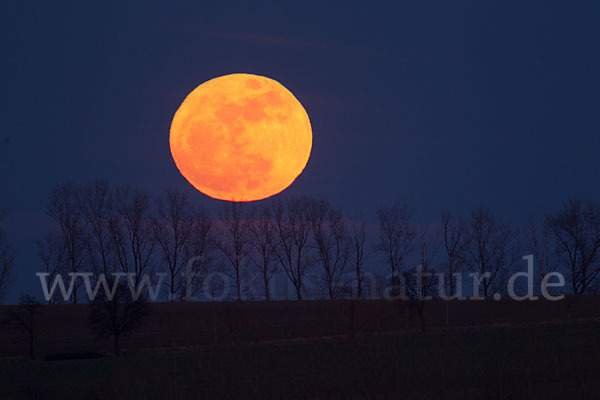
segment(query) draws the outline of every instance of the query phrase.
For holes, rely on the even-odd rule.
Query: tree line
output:
[[[326,200],[302,196],[280,198],[253,203],[224,202],[215,215],[194,204],[184,191],[169,190],[155,199],[144,191],[129,187],[113,188],[104,180],[85,184],[64,183],[56,186],[49,195],[45,212],[54,222],[55,230],[36,242],[40,262],[50,282],[59,274],[88,272],[106,276],[116,272],[132,274],[134,287],[139,287],[144,276],[164,272],[169,301],[187,301],[202,289],[197,281],[189,281],[188,276],[204,276],[216,272],[225,273],[232,285],[235,300],[248,300],[250,291],[264,300],[272,300],[271,283],[276,276],[286,279],[298,300],[314,297],[316,291],[331,299],[373,297],[372,277],[385,272],[382,280],[389,283],[402,282],[403,290],[412,297],[442,293],[449,296],[457,293],[458,280],[456,274],[466,272],[478,274],[483,297],[502,291],[509,275],[515,271],[524,254],[533,254],[538,280],[558,270],[566,274],[569,286],[564,292],[583,294],[597,292],[600,286],[600,204],[590,201],[568,200],[557,211],[536,219],[529,219],[519,230],[503,221],[488,209],[478,208],[465,217],[443,212],[438,223],[416,224],[413,210],[404,204],[378,208],[374,224],[364,217],[349,218]],[[15,261],[15,252],[5,232],[0,229],[0,295],[5,293]],[[441,288],[431,279],[422,278],[416,283],[413,272],[418,268],[422,276],[442,272],[446,277]],[[81,280],[73,288],[72,302],[80,302]],[[317,288],[308,283],[309,275],[318,277]],[[62,301],[57,296],[49,302]]]

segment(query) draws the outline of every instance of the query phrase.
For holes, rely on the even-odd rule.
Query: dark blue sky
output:
[[[104,177],[116,185],[132,184],[157,194],[168,187],[189,188],[172,161],[168,140],[171,117],[188,92],[210,78],[234,72],[256,73],[278,80],[296,95],[308,111],[314,129],[313,153],[304,172],[287,192],[325,197],[348,212],[373,212],[379,206],[402,200],[417,209],[420,221],[436,221],[442,208],[464,213],[483,204],[515,224],[527,215],[554,210],[567,197],[599,198],[600,98],[600,2],[590,1],[450,1],[338,4],[274,1],[269,3],[181,2],[3,2],[1,15],[3,97],[1,107],[3,127],[0,137],[0,207],[9,209],[8,229],[18,248],[17,288],[35,281],[34,271],[38,269],[34,243],[49,228],[42,214],[48,193],[56,183],[68,180],[83,182]],[[211,208],[219,202],[197,193],[193,199]]]

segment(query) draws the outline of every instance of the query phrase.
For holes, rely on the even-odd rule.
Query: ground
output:
[[[600,302],[598,297],[582,297],[569,307],[567,302],[516,302],[512,301],[452,302],[448,305],[448,325],[445,302],[432,302],[426,306],[427,332],[419,332],[418,322],[408,303],[379,301],[341,302],[264,302],[200,304],[155,304],[146,326],[123,340],[124,357],[110,356],[110,338],[95,338],[86,327],[87,305],[48,306],[39,318],[46,330],[39,337],[38,360],[25,360],[26,346],[11,335],[11,329],[3,324],[0,369],[0,399],[365,399],[555,399],[595,399],[600,379],[597,369],[600,361]]]

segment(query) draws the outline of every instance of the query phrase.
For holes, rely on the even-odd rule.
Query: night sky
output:
[[[191,188],[175,167],[169,148],[169,127],[174,113],[189,91],[206,80],[234,72],[254,73],[276,79],[290,90],[307,109],[313,128],[313,150],[305,171],[286,192],[326,198],[349,214],[364,210],[372,220],[377,207],[403,201],[416,209],[419,222],[436,222],[445,208],[465,215],[475,207],[486,206],[515,225],[527,216],[555,210],[568,197],[599,199],[600,97],[600,2],[590,1],[451,1],[372,3],[281,2],[236,4],[216,2],[4,2],[0,13],[2,50],[2,130],[0,134],[0,207],[9,210],[7,229],[18,250],[14,289],[7,300],[13,300],[19,290],[39,284],[33,272],[41,269],[33,243],[51,228],[43,210],[52,186],[68,180],[82,183],[104,177],[114,185],[134,185],[157,195],[168,187]],[[213,210],[221,203],[192,190],[194,200]]]

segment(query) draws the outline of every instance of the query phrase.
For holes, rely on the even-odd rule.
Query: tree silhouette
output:
[[[185,273],[185,284],[183,288],[183,300],[187,300],[191,298],[201,285],[193,284],[196,282],[194,278],[199,275],[207,272],[206,269],[213,261],[213,254],[216,247],[213,226],[213,222],[208,213],[203,208],[198,208],[192,212],[189,222],[191,225],[190,239],[184,249],[184,253],[186,261]]]
[[[527,221],[524,233],[524,241],[525,247],[528,253],[533,255],[533,259],[536,264],[538,273],[541,280],[550,273],[554,272],[558,269],[560,261],[560,248],[553,233],[549,218],[544,218],[539,224],[534,218]]]
[[[309,238],[311,229],[309,215],[310,199],[306,197],[293,197],[286,201],[278,200],[273,203],[273,211],[275,227],[275,239],[273,248],[276,259],[283,269],[295,289],[297,299],[302,300],[305,287],[305,281],[308,270],[311,265],[312,261],[310,257]]]
[[[38,325],[36,320],[38,316],[43,310],[39,301],[32,296],[28,295],[22,295],[19,301],[19,305],[13,310],[9,312],[9,322],[11,323],[17,328],[20,338],[27,342],[29,359],[34,360],[36,356],[35,351],[35,342],[41,332],[41,326]]]
[[[570,200],[563,204],[557,214],[548,216],[547,220],[550,228],[556,239],[564,261],[570,272],[573,294],[582,294],[598,290],[597,278],[600,272],[600,205],[593,202],[583,202],[579,200]]]
[[[67,250],[67,245],[62,235],[50,233],[44,237],[44,239],[36,242],[38,249],[38,254],[44,265],[45,271],[48,275],[47,277],[49,285],[56,279],[57,275],[64,273]],[[61,301],[61,297],[56,292],[55,295],[48,299],[48,304],[56,303]]]
[[[511,247],[514,237],[514,233],[510,227],[502,222],[493,215],[491,211],[481,208],[473,210],[468,227],[468,239],[467,248],[468,264],[474,273],[478,273],[483,290],[483,296],[491,295],[492,288],[499,289],[504,279],[506,274],[516,260],[515,249]]]
[[[417,268],[408,270],[404,275],[405,292],[410,300],[413,307],[416,310],[420,323],[421,330],[423,333],[426,329],[425,310],[427,301],[434,297],[439,291],[436,285],[436,279],[434,275],[433,263],[441,246],[441,242],[436,237],[429,234],[429,227],[423,224],[418,230],[416,235],[419,265]]]
[[[80,207],[87,224],[88,235],[87,250],[90,265],[93,271],[97,274],[101,273],[107,276],[114,271],[117,263],[116,259],[114,238],[110,229],[110,222],[114,212],[113,195],[109,184],[105,181],[99,180],[88,184],[81,187]]]
[[[182,192],[175,190],[168,190],[164,200],[160,198],[157,201],[157,215],[154,220],[153,227],[161,257],[165,263],[169,274],[169,300],[172,302],[176,300],[177,293],[181,293],[181,299],[183,300],[184,285],[182,278],[182,273],[186,264],[185,255],[185,250],[192,238],[193,228],[192,216],[189,208],[187,196]]]
[[[151,202],[147,193],[141,190],[134,190],[126,186],[115,191],[114,196],[115,214],[111,217],[110,226],[118,263],[123,273],[134,274],[134,286],[137,288],[144,273],[149,272],[153,268],[152,259],[156,246],[156,237],[152,228]]]
[[[270,282],[274,276],[278,273],[278,267],[275,261],[274,249],[275,244],[275,229],[271,211],[268,206],[263,205],[258,208],[255,217],[252,221],[251,226],[253,251],[251,257],[261,276],[265,292],[265,300],[270,301]]]
[[[466,257],[467,229],[463,220],[455,217],[449,212],[444,212],[442,215],[443,248],[445,252],[446,258],[445,262],[447,275],[446,288],[446,296],[453,296],[455,293],[455,285],[454,274],[461,271],[464,266]]]
[[[384,254],[389,267],[391,283],[396,285],[401,275],[401,270],[404,266],[406,258],[414,248],[415,231],[410,222],[412,214],[406,205],[395,205],[390,208],[380,208],[377,213],[380,227],[380,240],[378,244],[378,249]]]
[[[46,212],[58,225],[62,243],[65,247],[64,262],[64,271],[73,274],[80,272],[85,268],[87,259],[86,248],[87,250],[87,242],[86,221],[82,212],[80,204],[81,194],[80,189],[75,185],[71,183],[64,183],[56,186],[50,196]],[[75,280],[73,291],[73,303],[77,303],[80,280]]]
[[[350,259],[351,244],[348,232],[340,211],[331,208],[328,202],[324,200],[312,201],[308,210],[312,234],[312,238],[318,259],[323,269],[325,282],[328,295],[330,299],[335,299],[338,295],[342,287],[342,277]]]
[[[5,210],[0,210],[0,303],[5,296],[10,280],[15,258],[15,252],[12,244],[6,234],[1,225],[6,214]]]
[[[224,205],[220,214],[220,233],[217,245],[223,256],[228,267],[226,270],[234,282],[236,291],[236,300],[241,302],[244,289],[244,284],[247,272],[248,263],[252,246],[252,240],[251,221],[253,217],[251,213],[251,209],[247,203],[229,202]]]
[[[120,338],[125,334],[133,332],[142,326],[149,313],[149,309],[144,296],[139,296],[136,300],[132,294],[132,290],[134,290],[133,282],[128,283],[111,279],[107,280],[114,293],[106,293],[102,290],[90,305],[89,324],[90,329],[99,337],[106,336],[112,336],[113,340],[113,351],[116,356],[121,355],[120,342]]]
[[[400,204],[378,209],[379,237],[374,247],[367,240],[367,219],[349,221],[326,200],[316,200],[308,196],[268,200],[261,204],[247,203],[226,203],[216,219],[202,209],[193,207],[183,192],[169,190],[154,203],[146,192],[128,187],[112,189],[106,181],[95,181],[85,185],[66,183],[57,185],[50,194],[45,212],[54,219],[59,229],[35,242],[49,282],[56,282],[56,277],[80,272],[109,275],[118,271],[132,274],[134,287],[138,290],[145,273],[164,272],[168,276],[169,298],[194,300],[193,294],[205,287],[193,279],[209,272],[226,273],[236,290],[235,298],[241,300],[248,289],[264,288],[264,299],[271,299],[270,287],[274,276],[281,270],[294,288],[297,299],[315,295],[306,283],[312,266],[320,266],[317,290],[324,289],[331,300],[340,296],[364,297],[365,280],[376,276],[364,270],[368,246],[384,255],[393,289],[398,289],[410,257],[417,256],[417,227],[412,221],[413,213],[406,205]],[[528,220],[523,229],[524,248],[534,257],[540,279],[563,268],[569,271],[572,293],[577,294],[591,293],[600,289],[600,204],[571,199],[563,204],[559,211],[540,220]],[[498,219],[491,211],[481,208],[473,211],[468,219],[459,218],[448,212],[442,213],[440,238],[443,255],[440,266],[447,275],[445,293],[449,297],[456,295],[456,281],[453,275],[467,267],[480,276],[484,297],[493,294],[493,289],[502,289],[507,275],[517,260],[516,230]],[[0,300],[4,297],[15,257],[14,250],[4,231],[0,228]],[[77,303],[84,279],[75,279],[72,302]],[[49,302],[60,301],[57,293]],[[218,264],[214,262],[216,253],[220,255]],[[382,293],[391,293],[387,287]]]
[[[360,220],[352,222],[351,249],[351,263],[353,264],[354,274],[354,278],[356,282],[355,290],[352,290],[352,298],[361,299],[364,294],[364,287],[365,275],[364,266],[367,256],[367,224],[363,217],[361,216]]]

